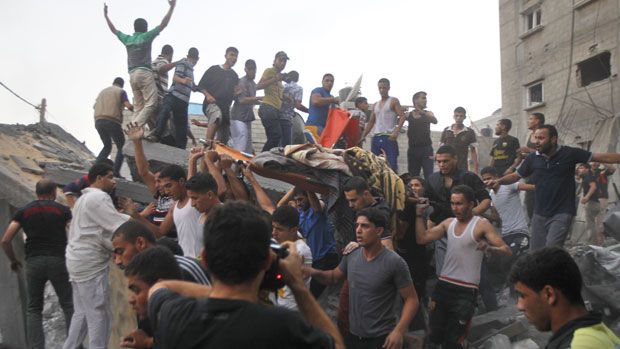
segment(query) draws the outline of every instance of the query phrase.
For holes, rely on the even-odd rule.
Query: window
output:
[[[541,9],[542,8],[538,7],[524,13],[525,31],[528,31],[540,26],[541,26],[542,20],[542,14]]]
[[[540,82],[537,82],[527,86],[527,107],[529,107],[537,105],[543,103],[544,99],[543,98],[543,85],[542,81],[538,81]]]
[[[603,80],[611,76],[611,67],[610,63],[611,53],[606,51],[577,64],[577,81],[579,86],[582,87],[588,86],[590,83]]]

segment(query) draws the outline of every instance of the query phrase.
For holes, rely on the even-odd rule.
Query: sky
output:
[[[335,77],[334,92],[351,85],[363,74],[362,93],[371,103],[379,99],[377,81],[384,76],[391,81],[390,95],[399,98],[402,104],[411,105],[412,94],[421,90],[428,93],[428,107],[438,118],[439,124],[433,128],[439,130],[452,123],[452,112],[456,106],[464,106],[473,120],[489,116],[501,105],[498,1],[359,0],[315,1],[245,0],[212,2],[195,0],[178,0],[170,24],[153,42],[152,59],[156,57],[165,43],[175,48],[175,60],[184,57],[191,46],[200,49],[200,59],[195,68],[195,80],[199,79],[209,66],[224,63],[225,48],[235,45],[240,51],[238,61],[234,68],[240,77],[244,75],[243,64],[249,58],[256,60],[258,66],[257,81],[264,69],[270,67],[276,51],[284,50],[291,58],[284,71],[297,70],[300,75],[299,83],[304,89],[304,105],[308,105],[310,90],[321,85],[323,73],[332,73]],[[60,125],[96,153],[103,147],[94,126],[93,106],[96,95],[119,75],[126,80],[125,88],[131,98],[125,48],[109,30],[103,16],[103,2],[87,0],[24,0],[16,1],[0,0],[0,30],[3,34],[0,81],[36,106],[45,96],[48,106],[47,120]],[[109,16],[118,30],[129,34],[133,33],[133,20],[138,17],[146,18],[150,29],[159,24],[169,6],[166,0],[108,0]],[[38,121],[38,111],[0,87],[0,123],[30,124]],[[203,95],[195,92],[190,101],[202,103]]]

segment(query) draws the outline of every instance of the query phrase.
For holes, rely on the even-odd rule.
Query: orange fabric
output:
[[[326,125],[318,141],[318,143],[325,147],[330,148],[335,144],[342,135],[347,126],[349,122],[350,117],[350,113],[344,110],[337,108],[330,108],[329,111]]]
[[[215,148],[214,150],[219,154],[226,154],[230,156],[235,160],[250,161],[252,158],[251,154],[249,154],[243,153],[235,149],[218,142],[218,143],[215,144]]]

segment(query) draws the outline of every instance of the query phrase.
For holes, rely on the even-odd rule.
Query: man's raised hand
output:
[[[143,126],[139,126],[139,124],[135,122],[129,122],[124,132],[125,132],[128,138],[133,141],[138,140],[142,138],[144,134],[144,130]]]

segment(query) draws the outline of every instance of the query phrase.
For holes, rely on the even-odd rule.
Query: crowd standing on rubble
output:
[[[489,166],[478,164],[476,132],[463,124],[467,111],[461,106],[454,108],[454,123],[442,131],[440,148],[433,150],[429,127],[439,120],[427,107],[427,92],[413,93],[413,110],[406,112],[398,98],[389,95],[390,81],[384,77],[376,83],[381,99],[370,107],[366,98],[357,96],[350,114],[357,127],[333,148],[356,138],[358,147],[370,136],[371,153],[354,147],[352,151],[293,145],[292,131],[296,110],[309,113],[305,126],[316,138],[330,131],[330,111],[344,101],[331,95],[335,77],[329,72],[322,77],[322,86],[312,90],[306,108],[297,71],[283,73],[290,56],[279,50],[256,83],[257,62],[247,58],[241,79],[233,69],[241,52],[233,46],[224,51],[224,63],[211,66],[196,85],[193,69],[199,59],[199,49],[190,48],[185,58],[173,62],[174,47],[165,44],[156,60],[151,59],[152,42],[169,23],[177,0],[168,0],[170,8],[159,25],[149,31],[145,19],[136,19],[132,36],[115,29],[104,4],[104,15],[110,30],[127,48],[129,78],[134,104],[130,103],[121,77],[99,93],[94,108],[95,126],[105,146],[86,175],[63,188],[69,208],[56,202],[56,184],[45,178],[36,184],[37,199],[17,212],[2,237],[2,245],[15,271],[25,268],[28,287],[27,324],[31,348],[45,348],[42,323],[43,287],[50,280],[64,312],[68,333],[64,349],[79,348],[88,336],[88,348],[107,348],[112,325],[108,277],[111,259],[125,273],[129,290],[129,303],[137,317],[137,328],[118,340],[121,346],[131,348],[403,348],[406,332],[423,330],[426,347],[465,348],[471,320],[480,304],[487,311],[498,309],[498,293],[510,285],[516,292],[517,306],[538,330],[554,332],[547,348],[614,348],[620,341],[603,323],[600,314],[587,312],[581,293],[583,282],[577,265],[563,248],[577,210],[576,177],[581,181],[581,204],[586,205],[588,236],[595,245],[604,242],[602,215],[607,207],[607,186],[620,154],[592,152],[558,144],[558,131],[539,113],[531,114],[525,148],[509,133],[513,124],[507,118],[497,122]],[[197,143],[189,130],[188,103],[192,91],[204,94],[203,112],[208,122],[190,121],[206,129],[204,145],[190,150],[186,166],[150,167],[143,142],[159,142],[186,150],[188,137]],[[154,198],[145,207],[115,194],[126,136],[133,143],[136,172]],[[279,176],[295,186],[275,203],[252,174],[269,170],[255,162],[260,156],[272,157],[291,170]],[[287,161],[302,162],[310,170],[335,169],[347,175],[333,179],[325,172],[325,181],[335,181],[335,192],[320,192]],[[250,164],[234,156],[253,156],[251,129],[256,105],[268,140]],[[335,323],[317,303],[328,285],[342,285]],[[408,124],[407,172],[397,177],[398,138],[406,120]],[[21,228],[26,236],[26,261],[18,260],[10,243]],[[133,111],[133,120],[122,130],[123,107]],[[113,140],[118,150],[114,161],[108,160]],[[433,290],[427,293],[427,282],[436,279]],[[527,193],[524,206],[519,198],[520,190]]]

